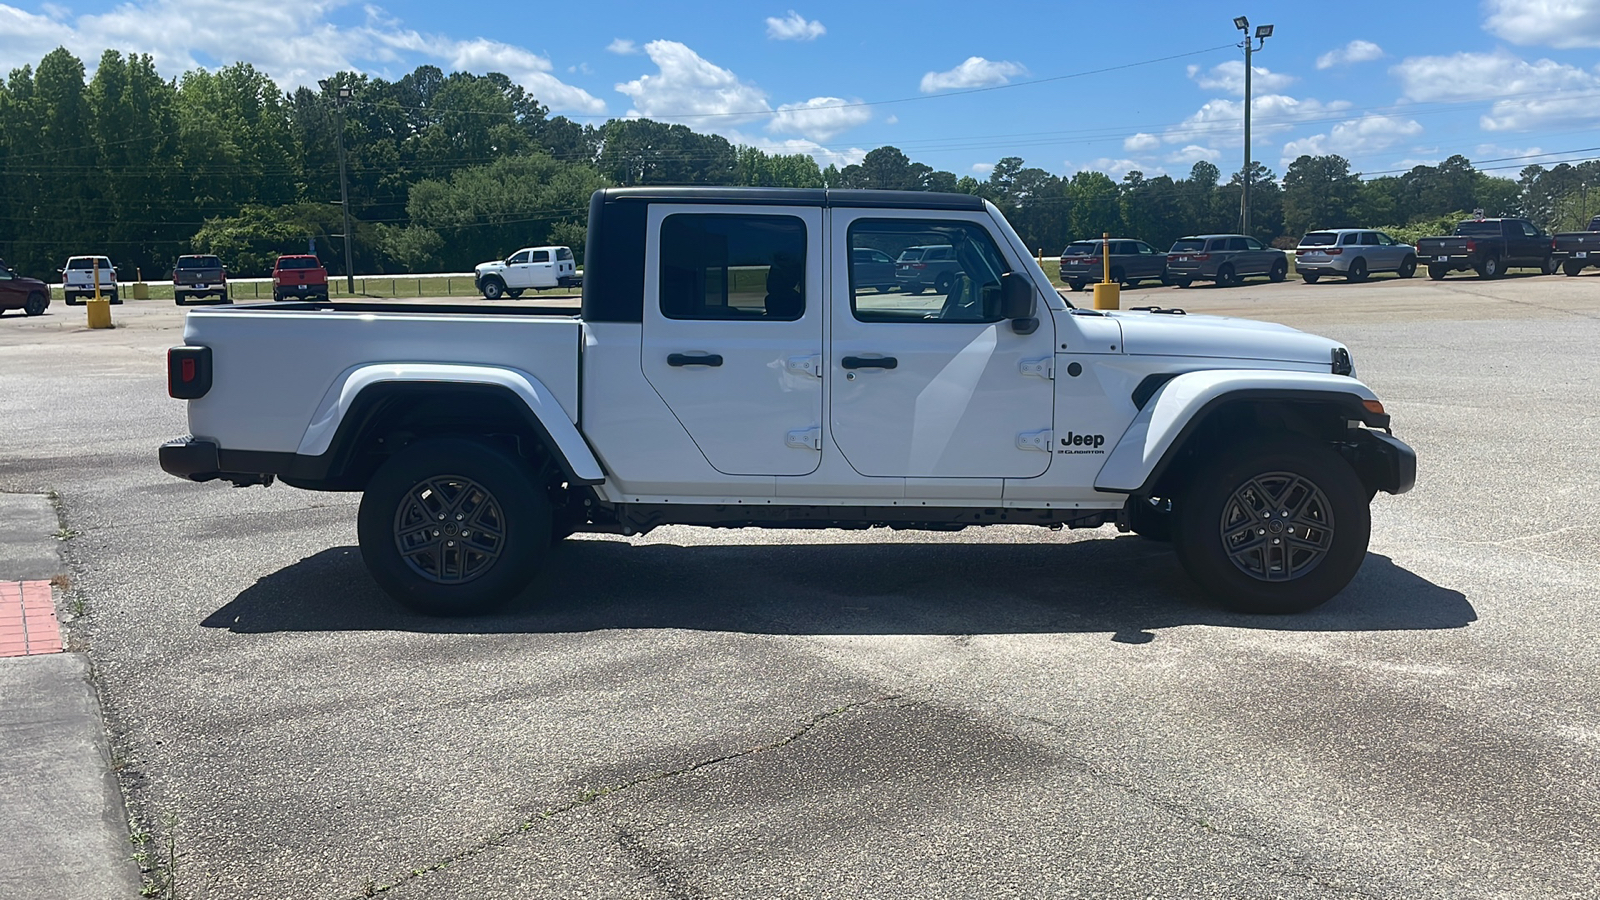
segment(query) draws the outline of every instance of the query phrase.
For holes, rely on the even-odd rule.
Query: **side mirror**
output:
[[[1002,274],[1000,285],[1000,316],[1006,319],[1024,319],[1034,316],[1036,299],[1033,284],[1018,272]]]

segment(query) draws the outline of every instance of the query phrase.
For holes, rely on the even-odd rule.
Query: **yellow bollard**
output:
[[[1116,310],[1120,308],[1120,284],[1112,282],[1110,276],[1110,270],[1109,233],[1103,233],[1102,244],[1103,273],[1103,281],[1094,285],[1093,292],[1093,308],[1099,310]]]
[[[93,261],[94,296],[86,304],[87,324],[90,329],[99,329],[112,328],[109,298],[102,296],[100,288],[98,261]]]
[[[149,299],[149,288],[147,283],[143,282],[141,269],[136,268],[136,278],[135,282],[131,287],[133,299],[141,300],[145,300]]]

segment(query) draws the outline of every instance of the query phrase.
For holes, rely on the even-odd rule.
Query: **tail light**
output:
[[[911,263],[909,268],[921,270],[927,267],[927,263]]]
[[[1466,250],[1468,253],[1472,253],[1476,251],[1476,241],[1470,238],[1466,241]]]
[[[1329,255],[1341,255],[1344,251],[1344,249],[1340,247],[1330,247],[1324,249],[1324,252]]]
[[[1557,249],[1557,243],[1554,237],[1552,237],[1551,242],[1551,249],[1553,250]]]
[[[1194,254],[1189,256],[1190,260],[1200,262],[1208,261],[1210,258],[1210,253],[1204,253],[1200,254]]]
[[[169,395],[174,398],[188,400],[197,399],[207,394],[212,383],[212,359],[211,348],[204,346],[181,346],[169,348],[167,362]]]

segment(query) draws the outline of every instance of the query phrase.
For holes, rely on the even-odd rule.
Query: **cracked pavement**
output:
[[[504,616],[454,622],[398,611],[369,581],[354,543],[355,496],[184,483],[158,470],[155,446],[185,431],[182,404],[165,398],[162,353],[181,338],[181,311],[151,302],[118,306],[115,332],[86,332],[77,309],[0,320],[0,422],[7,423],[0,490],[60,493],[74,588],[61,597],[69,648],[88,654],[107,713],[120,782],[154,847],[174,841],[177,897],[606,898],[1008,897],[1593,898],[1600,860],[1600,639],[1593,612],[1600,546],[1600,469],[1596,469],[1600,276],[1582,276],[1136,291],[1137,300],[1285,322],[1343,340],[1421,458],[1416,492],[1375,501],[1372,552],[1351,588],[1319,611],[1278,620],[1237,616],[1206,606],[1164,546],[1116,534],[999,527],[952,533],[661,529],[641,539],[570,539],[541,583]]]

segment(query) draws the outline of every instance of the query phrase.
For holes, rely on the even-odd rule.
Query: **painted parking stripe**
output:
[[[23,582],[0,582],[0,657],[34,655],[63,652],[60,629],[55,614],[50,583],[46,581],[27,581]]]

